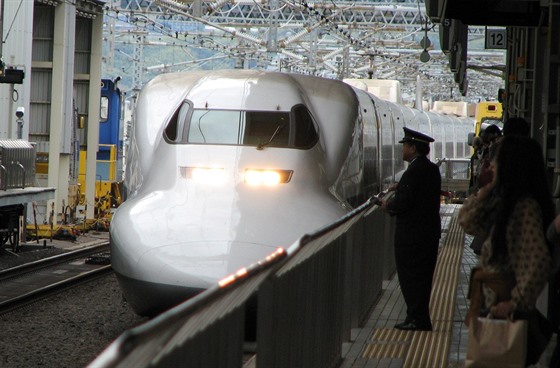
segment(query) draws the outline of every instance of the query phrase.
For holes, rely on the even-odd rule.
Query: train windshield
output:
[[[252,146],[259,148],[270,147],[280,147],[306,149],[314,145],[319,138],[311,115],[307,109],[302,105],[295,106],[290,112],[272,111],[249,111],[192,109],[188,104],[184,104],[166,128],[166,135],[168,139],[177,143],[202,144],[218,144]]]
[[[497,125],[502,131],[504,125],[502,120],[494,119],[483,119],[482,122],[480,130],[483,131],[489,126],[492,125]]]

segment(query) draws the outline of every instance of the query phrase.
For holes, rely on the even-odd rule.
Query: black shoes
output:
[[[402,329],[403,327],[408,325],[409,323],[410,325],[410,321],[408,321],[404,320],[406,321],[396,324],[395,324],[394,328],[398,329]]]
[[[410,320],[412,321],[407,321],[400,323],[399,323],[394,326],[396,329],[410,331],[432,331],[432,326],[430,322],[426,323],[419,323],[421,322],[414,320]]]

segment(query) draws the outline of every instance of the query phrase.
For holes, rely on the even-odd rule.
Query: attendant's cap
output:
[[[403,128],[405,135],[403,139],[398,142],[401,143],[423,143],[428,144],[435,141],[434,140],[434,139],[422,133],[413,130],[406,127]]]

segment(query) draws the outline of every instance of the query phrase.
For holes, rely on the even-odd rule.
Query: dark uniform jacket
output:
[[[418,156],[409,165],[398,184],[393,200],[387,204],[387,209],[391,215],[396,215],[395,246],[410,245],[419,242],[433,242],[439,240],[441,233],[440,205],[441,185],[441,175],[438,167],[425,156]]]

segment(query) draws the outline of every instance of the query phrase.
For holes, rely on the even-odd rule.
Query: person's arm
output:
[[[471,195],[467,198],[465,200],[459,211],[458,218],[458,222],[467,234],[474,235],[486,235],[484,234],[479,234],[482,229],[480,225],[480,213],[485,204],[485,202],[488,198],[494,187],[494,182],[492,182]]]
[[[386,210],[389,214],[394,215],[404,212],[413,205],[414,201],[415,189],[416,184],[415,176],[412,171],[408,171],[403,174],[397,188],[396,186],[395,194],[392,199],[384,204],[385,205],[381,207]]]

